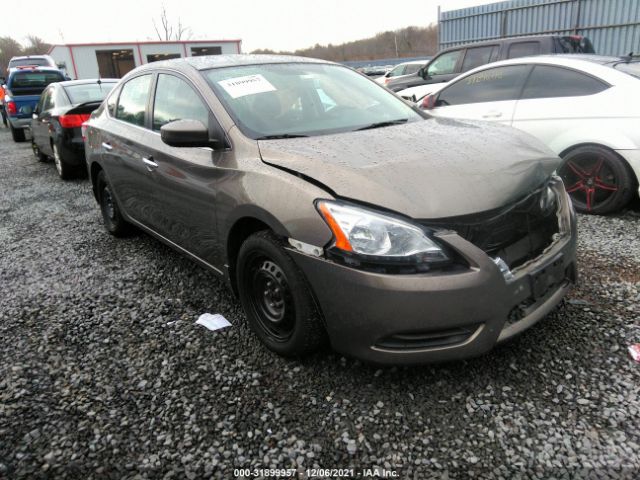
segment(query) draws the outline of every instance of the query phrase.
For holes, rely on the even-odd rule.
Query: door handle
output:
[[[101,146],[106,150],[110,151],[110,150],[114,149],[113,148],[110,144],[106,142],[102,142]]]
[[[142,159],[144,163],[148,170],[148,171],[152,171],[158,167],[158,163],[154,162],[152,157],[147,157],[149,158],[143,157]]]
[[[498,118],[502,117],[502,112],[496,111],[492,111],[482,115],[482,118]]]

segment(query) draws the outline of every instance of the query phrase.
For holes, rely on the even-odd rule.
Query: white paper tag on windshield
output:
[[[231,325],[226,318],[219,314],[212,314],[206,313],[201,315],[195,323],[199,324],[204,326],[210,330],[216,330],[227,327]]]
[[[226,90],[233,99],[264,92],[275,91],[276,89],[271,83],[260,74],[246,76],[233,78],[220,81],[217,83]]]

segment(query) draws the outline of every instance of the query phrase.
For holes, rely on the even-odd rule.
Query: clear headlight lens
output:
[[[400,259],[408,257],[419,257],[418,261],[443,261],[449,259],[440,246],[430,239],[421,228],[405,221],[357,207],[328,201],[320,201],[317,205],[321,214],[333,232],[335,239],[335,247],[344,251],[372,257],[388,257],[392,259]]]

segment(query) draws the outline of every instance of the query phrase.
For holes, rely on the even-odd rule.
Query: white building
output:
[[[241,52],[241,40],[190,40],[186,41],[158,41],[111,43],[97,43],[53,45],[48,53],[52,56],[58,65],[73,79],[99,78],[120,78],[137,66],[155,61],[191,56],[226,54],[235,54]]]

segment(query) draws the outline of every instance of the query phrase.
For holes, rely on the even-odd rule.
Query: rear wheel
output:
[[[558,172],[562,178],[576,210],[583,213],[592,214],[606,214],[619,210],[628,204],[634,194],[635,179],[628,165],[614,152],[604,147],[594,145],[581,147],[572,150],[563,156],[564,162]]]
[[[72,167],[67,163],[63,157],[59,148],[55,142],[54,142],[52,146],[54,157],[54,161],[57,172],[61,179],[66,180],[73,178],[74,171]]]
[[[271,231],[261,231],[250,236],[241,246],[237,264],[239,296],[251,327],[262,342],[272,351],[285,356],[298,356],[311,353],[325,342],[326,336],[315,302],[305,277],[283,247],[281,241]]]
[[[21,142],[25,141],[25,134],[24,129],[16,129],[12,126],[10,125],[11,134],[14,141],[15,142]]]
[[[96,184],[97,184],[98,198],[105,227],[109,233],[117,237],[125,236],[131,232],[131,225],[123,219],[120,209],[114,196],[110,184],[109,184],[103,171],[99,171]]]

